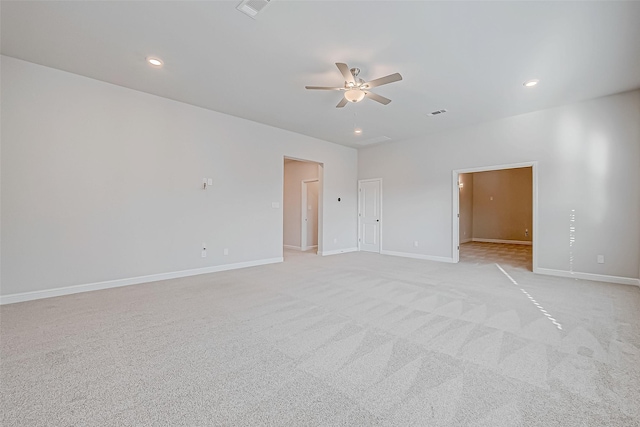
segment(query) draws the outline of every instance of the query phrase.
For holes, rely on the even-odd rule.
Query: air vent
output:
[[[238,10],[244,13],[254,19],[257,15],[260,12],[269,4],[271,0],[243,0],[237,7]]]
[[[435,116],[443,114],[447,112],[447,110],[445,109],[440,109],[427,114],[429,116]]]
[[[391,140],[391,138],[386,136],[380,136],[376,137],[364,140],[360,140],[354,141],[356,144],[361,145],[368,145],[389,141]]]

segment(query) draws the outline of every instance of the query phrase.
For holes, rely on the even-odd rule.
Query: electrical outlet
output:
[[[525,237],[528,237],[529,235],[529,230],[527,229],[525,229]]]
[[[413,247],[418,247],[419,246],[418,241],[414,241],[413,245],[415,246]]]
[[[336,238],[335,239],[334,237],[333,242],[335,245],[338,241],[338,239]]]
[[[226,255],[229,255],[229,249],[227,248],[225,248],[223,252],[225,256]]]
[[[605,262],[604,255],[597,255],[597,263],[602,264],[606,263]]]
[[[201,252],[201,256],[202,258],[206,258],[207,254],[206,248],[205,250],[204,248]]]

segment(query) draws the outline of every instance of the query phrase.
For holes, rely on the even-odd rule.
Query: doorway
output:
[[[285,261],[300,258],[300,256],[316,255],[322,251],[322,220],[323,165],[316,162],[293,158],[285,157],[283,172],[283,256]]]
[[[358,180],[358,247],[360,251],[364,251],[380,253],[381,249],[382,221],[382,179]]]
[[[537,162],[528,162],[453,171],[453,218],[452,257],[454,262],[491,263],[504,263],[511,266],[537,272],[537,256],[536,245],[538,228],[537,223]]]

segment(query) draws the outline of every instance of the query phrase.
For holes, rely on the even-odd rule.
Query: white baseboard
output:
[[[507,240],[497,239],[490,239],[474,238],[470,241],[477,242],[498,243],[516,244],[527,245],[532,245],[532,241]]]
[[[459,244],[460,243],[461,244],[471,242],[474,240],[472,238],[468,238],[466,239],[460,240]]]
[[[358,248],[356,247],[354,248],[348,248],[335,250],[329,251],[324,251],[320,254],[323,256],[333,255],[337,254],[353,252],[357,252],[358,250]]]
[[[230,270],[283,262],[283,257],[273,258],[208,267],[164,273],[107,281],[78,285],[56,288],[45,290],[5,295],[0,297],[0,305],[9,304],[40,299],[73,294],[78,293],[119,287],[184,277]]]
[[[427,255],[422,254],[408,253],[392,251],[385,250],[381,250],[380,254],[385,255],[395,256],[402,257],[417,259],[432,261],[441,262],[454,263],[453,258]]]
[[[304,247],[289,245],[283,245],[284,248],[287,249],[302,251],[307,251],[318,247],[318,245],[313,245]]]
[[[612,283],[630,285],[640,286],[640,279],[616,276],[604,275],[590,273],[576,272],[561,270],[542,268],[538,267],[534,272],[534,273],[546,275],[579,279]]]

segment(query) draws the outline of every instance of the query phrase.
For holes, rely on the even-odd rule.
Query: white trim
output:
[[[70,286],[37,291],[12,294],[0,296],[0,305],[9,304],[46,298],[61,296],[85,292],[126,286],[191,276],[257,266],[268,264],[283,262],[283,257],[273,258],[208,267],[164,273],[128,278]]]
[[[301,251],[303,249],[299,246],[287,245],[283,245],[283,248],[288,249]]]
[[[525,162],[463,169],[452,170],[452,222],[452,262],[459,263],[459,247],[460,243],[459,234],[459,174],[464,173],[471,173],[498,170],[521,168],[528,167],[532,167],[532,269],[534,273],[538,272],[538,211],[538,161]]]
[[[474,240],[471,238],[466,238],[458,243],[462,244],[471,242]]]
[[[336,250],[326,251],[320,252],[321,256],[326,256],[340,254],[344,253],[357,252],[359,249],[356,247],[352,248],[340,249]]]
[[[532,245],[532,241],[507,240],[497,239],[488,239],[476,238],[472,238],[471,241],[476,242],[497,243],[515,244],[526,245]]]
[[[379,182],[380,195],[379,200],[380,206],[379,204],[380,219],[378,227],[379,250],[378,254],[382,252],[382,239],[383,217],[383,178],[371,178],[369,179],[364,179],[358,180],[358,192],[357,207],[358,211],[357,224],[358,229],[357,232],[357,240],[358,251],[362,250],[361,249],[361,215],[360,211],[361,195],[361,186],[363,182]],[[377,253],[372,251],[371,251],[373,253]]]
[[[447,257],[435,256],[420,254],[391,251],[385,250],[381,250],[380,254],[385,255],[395,256],[409,258],[424,260],[440,262],[453,263],[453,258]]]
[[[595,274],[591,273],[575,272],[544,268],[538,268],[537,274],[553,276],[587,280],[620,284],[629,285],[640,286],[640,279],[634,278],[615,276]]]
[[[303,252],[308,251],[310,250],[318,247],[318,245],[313,245],[309,246],[307,246],[304,248],[299,249]]]

